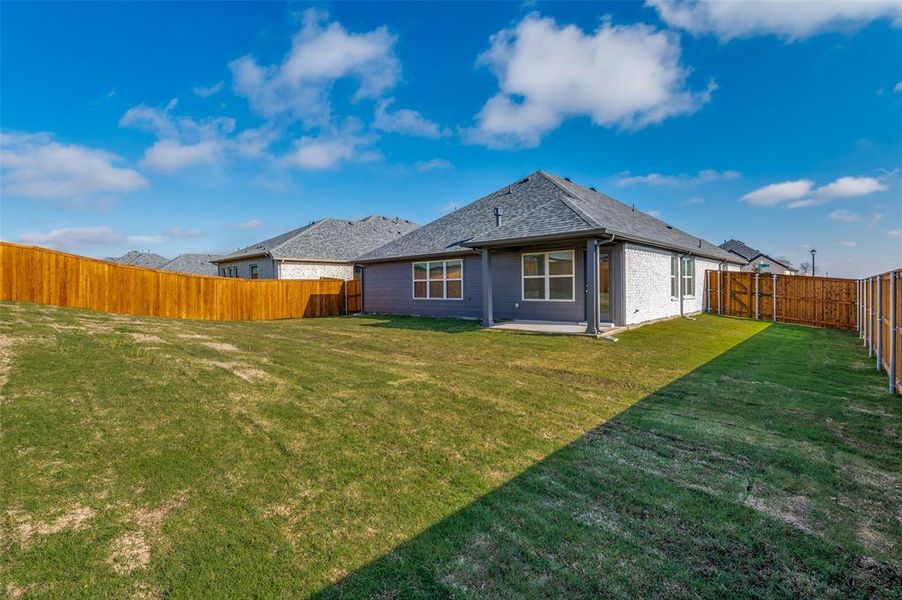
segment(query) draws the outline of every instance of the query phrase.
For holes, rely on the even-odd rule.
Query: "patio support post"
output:
[[[718,271],[717,282],[718,313],[719,314],[723,314],[722,303],[723,305],[722,283],[723,275],[723,271],[719,269]]]
[[[598,331],[600,306],[598,272],[599,268],[599,243],[597,239],[591,239],[587,241],[586,250],[586,317],[587,321],[586,332],[587,335],[597,335]]]
[[[895,394],[896,367],[897,337],[897,311],[896,307],[897,297],[897,272],[891,270],[890,275],[890,288],[889,292],[890,300],[889,304],[890,314],[890,326],[889,330],[890,334],[889,345],[889,390],[891,394]]]
[[[482,249],[481,251],[482,311],[482,326],[489,327],[494,324],[493,317],[492,273],[491,268],[491,259],[488,249]]]
[[[882,296],[883,286],[882,275],[877,276],[876,298],[877,302],[876,337],[876,367],[879,374],[882,370],[882,366],[881,362],[883,347],[883,334],[882,336],[884,313],[883,309]]]

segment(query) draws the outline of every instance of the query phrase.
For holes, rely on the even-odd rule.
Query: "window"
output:
[[[458,300],[462,299],[462,259],[421,262],[413,263],[413,298],[418,299],[447,299]]]
[[[694,259],[690,257],[683,258],[682,282],[683,286],[682,291],[684,297],[695,297],[695,263]]]
[[[538,253],[522,254],[522,297],[524,301],[573,301],[575,292],[574,250],[569,250]]]
[[[258,273],[258,269],[256,264],[251,264],[249,267],[250,274],[250,278],[252,279],[256,279],[259,277]]]
[[[670,278],[671,290],[671,298],[678,298],[681,292],[683,297],[695,297],[695,263],[694,258],[688,257],[682,257],[682,259],[676,254],[671,254],[671,274]],[[681,277],[678,269],[680,260],[682,260],[682,275]]]

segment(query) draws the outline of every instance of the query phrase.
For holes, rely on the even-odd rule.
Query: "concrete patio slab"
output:
[[[586,335],[586,323],[526,320],[514,320],[496,323],[487,329],[495,330],[514,331],[559,335]],[[606,326],[602,325],[601,329],[599,330],[598,337],[607,337],[623,329],[622,327]]]

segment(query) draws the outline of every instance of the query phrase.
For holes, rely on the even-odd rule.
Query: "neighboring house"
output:
[[[189,274],[214,276],[218,275],[218,267],[210,261],[220,258],[222,255],[216,254],[194,253],[182,254],[161,266],[160,269]]]
[[[705,270],[737,270],[745,262],[731,253],[598,192],[541,170],[358,258],[363,270],[363,307],[366,312],[481,318],[484,324],[491,325],[495,318],[586,323],[587,333],[596,333],[602,324],[628,325],[702,311]]]
[[[723,243],[719,247],[734,254],[740,258],[746,263],[741,267],[741,271],[765,273],[771,273],[791,275],[797,274],[798,270],[785,258],[775,258],[745,244],[738,240],[732,239]]]
[[[344,220],[327,218],[252,245],[212,261],[218,267],[220,275],[231,277],[271,279],[315,279],[324,278],[353,279],[355,275],[353,259],[401,237],[417,228],[417,224],[404,219],[374,215],[358,220]]]
[[[106,260],[123,264],[141,267],[152,268],[159,268],[171,260],[158,254],[147,252],[143,252],[136,250],[132,250],[120,257],[108,257]]]

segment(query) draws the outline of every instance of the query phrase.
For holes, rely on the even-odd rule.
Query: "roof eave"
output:
[[[370,258],[358,258],[350,261],[356,264],[367,264],[389,262],[394,262],[426,259],[434,257],[465,256],[474,254],[476,250],[468,249],[463,250],[455,250],[443,252],[436,252],[416,254],[392,256],[386,256]]]
[[[479,241],[471,241],[460,244],[469,248],[490,248],[550,241],[563,241],[584,238],[588,236],[598,235],[610,233],[604,228],[597,228],[563,233],[559,233],[534,236],[527,236],[495,240]]]
[[[231,262],[233,261],[259,257],[272,256],[268,251],[264,251],[250,254],[232,255],[227,256],[211,260],[209,262],[216,264],[224,262]]]

